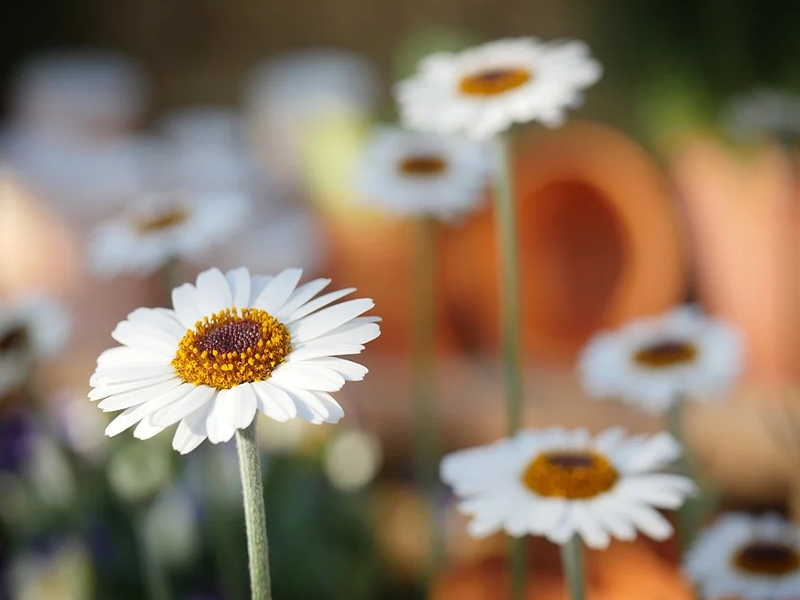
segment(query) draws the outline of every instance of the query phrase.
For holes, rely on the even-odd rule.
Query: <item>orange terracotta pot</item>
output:
[[[600,327],[615,326],[635,316],[660,311],[681,300],[685,292],[686,266],[679,223],[665,180],[650,157],[628,137],[607,127],[585,122],[572,124],[560,130],[524,136],[516,145],[515,182],[518,217],[524,345],[529,355],[560,362],[569,362],[593,332]],[[446,237],[444,248],[445,293],[452,313],[460,319],[462,335],[482,346],[497,347],[497,266],[494,221],[489,209]]]
[[[669,598],[675,600],[690,599],[694,597],[691,589],[678,570],[677,566],[659,557],[645,541],[640,541],[633,543],[614,543],[604,552],[587,552],[586,583],[588,600],[639,600],[643,598]],[[506,560],[500,557],[487,559],[471,565],[458,567],[441,575],[434,584],[432,596],[433,600],[492,600],[509,597],[509,580]],[[544,548],[539,544],[536,552],[528,552],[536,558],[538,563],[529,569],[529,581],[526,598],[530,600],[563,600],[568,594],[558,563],[555,547]],[[548,556],[542,558],[543,550]]]
[[[682,140],[670,157],[671,168],[688,216],[697,271],[696,284],[699,298],[711,311],[734,322],[743,332],[746,341],[750,374],[759,380],[772,381],[800,376],[800,353],[797,348],[800,337],[800,299],[798,295],[800,260],[798,206],[800,191],[792,179],[792,168],[785,154],[776,146],[762,146],[746,152],[736,150],[709,136],[698,135]]]

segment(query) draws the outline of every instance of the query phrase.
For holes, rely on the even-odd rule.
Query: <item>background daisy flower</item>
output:
[[[403,124],[414,129],[442,133],[462,133],[477,139],[488,139],[516,124],[537,120],[550,127],[558,127],[564,122],[566,109],[578,107],[583,101],[582,90],[600,80],[602,66],[590,56],[589,49],[583,42],[575,41],[543,43],[533,37],[500,39],[457,53],[436,53],[422,60],[417,75],[398,83],[395,90]]]
[[[757,517],[741,513],[731,513],[723,516],[701,533],[697,541],[685,558],[684,570],[705,598],[737,597],[752,600],[789,600],[797,598],[800,590],[800,527],[776,514],[769,514]]]
[[[396,127],[378,127],[367,145],[358,174],[357,188],[364,201],[401,216],[426,215],[449,219],[474,209],[480,204],[491,168],[490,156],[487,146],[459,136],[445,136],[415,132]]]
[[[584,387],[589,395],[599,399],[617,397],[648,411],[656,413],[665,412],[676,402],[684,397],[697,399],[726,392],[742,371],[744,359],[742,343],[738,332],[724,322],[706,317],[695,307],[686,306],[674,309],[662,315],[634,320],[615,331],[598,333],[586,346],[579,357],[578,366]]]
[[[71,327],[71,316],[58,302],[43,295],[36,294],[22,297],[0,306],[0,398],[8,390],[23,383],[28,376],[29,368],[36,359],[47,357],[61,349],[68,339]]]
[[[185,454],[208,438],[213,444],[230,440],[237,429],[248,428],[259,411],[276,420],[284,421],[297,417],[316,423],[336,422],[345,414],[329,392],[339,391],[346,381],[361,380],[368,370],[363,366],[336,356],[361,353],[365,343],[379,336],[378,318],[360,316],[374,306],[371,299],[356,299],[328,306],[354,291],[353,287],[317,296],[331,281],[319,278],[298,287],[301,269],[286,269],[274,277],[252,276],[245,267],[223,273],[215,268],[200,273],[196,285],[187,283],[172,291],[173,309],[136,309],[111,334],[122,345],[102,353],[90,382],[93,388],[89,395],[105,411],[124,411],[110,423],[105,433],[111,437],[137,424],[134,437],[147,439],[179,422],[172,447]]]
[[[659,508],[676,509],[696,488],[687,477],[656,472],[672,463],[681,453],[680,445],[667,433],[626,438],[624,428],[609,429],[593,438],[586,429],[568,431],[558,427],[537,431],[528,430],[490,445],[460,451],[447,455],[441,463],[441,476],[460,499],[459,510],[473,517],[468,529],[474,537],[484,537],[501,530],[513,536],[541,535],[558,544],[564,544],[578,534],[590,548],[606,548],[612,539],[633,540],[638,530],[657,540],[667,539],[673,532],[672,525],[655,509]]]
[[[157,192],[137,199],[122,215],[98,226],[92,236],[88,250],[88,260],[91,268],[97,275],[110,276],[129,271],[143,276],[153,273],[171,259],[178,258],[191,260],[210,248],[222,244],[243,226],[249,212],[249,201],[245,196],[237,194],[198,194]]]

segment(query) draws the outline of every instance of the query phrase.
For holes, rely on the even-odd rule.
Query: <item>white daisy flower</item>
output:
[[[0,398],[9,390],[23,383],[27,377],[30,367],[35,360],[48,357],[62,348],[66,342],[71,328],[71,318],[64,308],[52,298],[37,294],[18,298],[4,305],[0,304]]]
[[[598,81],[602,74],[602,66],[591,57],[587,45],[578,41],[542,43],[535,37],[504,39],[487,43],[459,53],[436,53],[423,60],[417,75],[397,84],[396,93],[403,123],[410,128],[439,133],[462,133],[474,138],[487,139],[509,128],[512,124],[539,121],[550,127],[560,126],[564,122],[566,110],[580,105],[583,100],[582,90]]]
[[[800,592],[800,527],[776,514],[769,514],[758,517],[740,513],[731,513],[723,516],[699,534],[697,541],[685,557],[684,570],[697,587],[704,598],[740,598],[744,600],[795,600]]]
[[[460,499],[459,510],[474,517],[469,524],[469,532],[475,537],[483,537],[502,530],[512,536],[541,535],[558,544],[563,544],[579,534],[590,548],[606,548],[612,539],[629,540],[635,539],[637,529],[654,539],[663,540],[673,534],[673,527],[655,508],[677,509],[696,488],[690,479],[682,476],[654,472],[673,462],[682,453],[679,444],[667,432],[651,436],[642,435],[626,438],[624,428],[608,429],[593,439],[586,429],[570,431],[558,427],[537,431],[524,431],[511,438],[486,446],[459,451],[446,456],[441,463],[441,476]]]
[[[765,135],[771,135],[796,139],[800,138],[800,96],[767,88],[759,88],[734,97],[728,104],[722,115],[722,125],[736,137],[749,138]]]
[[[314,423],[337,422],[344,413],[330,393],[340,390],[346,381],[361,380],[368,370],[363,366],[336,356],[361,353],[365,344],[379,336],[378,318],[360,316],[374,306],[371,299],[356,299],[328,306],[355,290],[350,288],[317,296],[331,281],[319,278],[298,287],[301,269],[286,269],[274,277],[252,276],[245,267],[223,273],[215,268],[200,273],[196,285],[187,283],[172,291],[173,308],[136,309],[111,334],[122,345],[102,353],[90,382],[94,389],[88,395],[105,411],[125,410],[106,428],[106,435],[114,436],[138,423],[133,435],[141,440],[149,438],[179,422],[172,447],[185,454],[208,438],[213,443],[228,442],[237,430],[250,426],[258,410],[279,422],[298,417]]]
[[[146,195],[130,205],[124,214],[99,226],[95,231],[89,244],[89,262],[94,272],[104,277],[126,272],[132,272],[142,275],[151,274],[173,258],[195,259],[209,248],[223,243],[238,231],[245,223],[250,206],[246,196],[237,194],[214,194],[160,193]]]
[[[616,331],[599,333],[586,345],[579,358],[579,369],[587,394],[596,398],[618,397],[653,413],[665,412],[676,402],[684,398],[698,399],[723,393],[733,384],[743,368],[744,353],[739,333],[726,323],[706,317],[695,307],[683,306],[659,316],[633,320]]]
[[[490,154],[486,145],[474,142],[466,138],[414,132],[395,127],[379,127],[367,145],[357,181],[358,194],[368,203],[373,203],[401,216],[428,215],[449,219],[474,209],[481,201],[491,168]]]

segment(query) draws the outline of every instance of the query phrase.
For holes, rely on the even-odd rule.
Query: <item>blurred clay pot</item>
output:
[[[677,600],[693,598],[692,590],[679,572],[677,566],[661,558],[646,541],[639,541],[632,543],[614,543],[604,552],[586,552],[586,591],[588,600],[640,600],[644,598],[668,598]],[[510,593],[506,559],[497,556],[474,564],[455,568],[443,574],[433,585],[432,600],[492,600],[509,597]],[[538,563],[530,568],[528,574],[527,598],[531,600],[561,600],[569,597],[559,566],[555,547],[538,543],[535,539],[535,553],[532,547],[529,552]]]
[[[695,135],[684,139],[671,154],[670,162],[675,181],[684,203],[692,238],[697,270],[696,284],[700,300],[709,310],[736,323],[746,338],[750,374],[758,379],[771,380],[800,375],[800,353],[798,349],[798,321],[800,258],[797,204],[800,191],[792,179],[792,166],[779,147],[764,145],[746,152],[734,149],[708,136]]]
[[[555,131],[537,131],[518,140],[515,150],[515,181],[518,221],[524,345],[528,353],[553,361],[568,362],[597,328],[615,326],[633,317],[665,309],[683,298],[686,274],[685,259],[678,219],[664,178],[650,157],[629,138],[610,128],[580,121]],[[497,265],[494,218],[489,209],[443,240],[446,298],[465,335],[481,346],[497,346]]]

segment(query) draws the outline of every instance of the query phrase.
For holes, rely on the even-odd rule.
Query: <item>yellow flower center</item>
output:
[[[584,499],[594,497],[607,491],[615,485],[619,477],[618,472],[606,458],[595,452],[588,450],[571,451],[573,450],[547,452],[537,455],[527,466],[522,476],[522,481],[527,488],[540,496],[573,499]]]
[[[410,155],[399,162],[398,169],[402,175],[421,176],[425,177],[439,174],[445,171],[447,164],[445,160],[439,156],[431,154]]]
[[[174,206],[152,217],[141,217],[136,219],[135,224],[136,228],[140,234],[146,234],[161,231],[175,227],[183,223],[188,219],[189,215],[188,211],[184,207],[178,206]]]
[[[485,97],[499,95],[522,86],[532,79],[532,74],[529,70],[521,68],[492,68],[479,71],[467,76],[463,77],[459,83],[459,89],[461,93],[471,96],[480,96]]]
[[[24,326],[20,325],[12,328],[0,335],[0,354],[12,353],[12,352],[25,350],[28,346],[29,342],[29,332]]]
[[[781,576],[791,573],[800,569],[800,554],[792,547],[786,544],[778,542],[754,542],[738,550],[732,558],[734,566],[743,572],[756,575]]]
[[[218,389],[229,389],[246,382],[266,381],[291,352],[291,339],[287,327],[265,311],[253,308],[240,309],[229,308],[197,322],[193,330],[188,330],[181,340],[172,364],[176,373],[183,381],[197,385],[205,385]]]
[[[698,354],[698,350],[695,345],[685,341],[677,340],[666,340],[645,346],[639,349],[634,353],[633,358],[636,363],[641,366],[654,369],[674,367],[692,363],[696,358]]]

